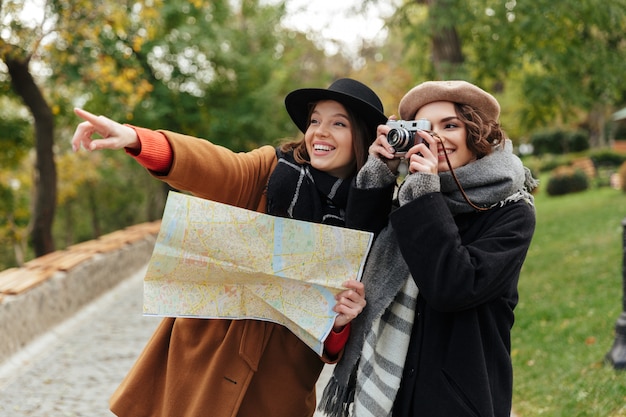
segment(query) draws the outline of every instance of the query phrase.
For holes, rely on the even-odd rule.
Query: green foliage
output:
[[[522,157],[524,164],[530,168],[533,172],[542,173],[550,172],[558,167],[571,165],[575,159],[587,157],[593,161],[594,166],[598,169],[607,169],[615,171],[626,159],[626,154],[607,149],[600,149],[598,150],[590,150],[576,154],[564,154],[558,153],[556,154],[546,153],[539,155],[530,155]]]
[[[615,139],[620,140],[626,140],[626,121],[622,120],[614,124],[614,128],[613,135]]]
[[[160,2],[133,8],[128,13],[123,5],[98,6],[94,3],[80,12],[72,11],[65,20],[69,28],[75,22],[83,22],[85,17],[104,20],[104,7],[115,10],[108,12],[118,20],[92,32],[91,26],[75,23],[76,28],[57,50],[62,57],[63,70],[53,77],[56,82],[68,77],[73,82],[85,82],[86,108],[118,120],[141,126],[171,130],[205,138],[235,150],[248,150],[297,132],[284,109],[283,100],[287,92],[303,86],[303,79],[317,86],[329,83],[332,77],[327,71],[323,53],[315,57],[310,52],[318,49],[303,37],[295,37],[279,25],[286,11],[282,3],[267,4],[251,0],[235,5],[226,0],[209,2],[180,0],[173,2]]]
[[[623,64],[626,60],[626,43],[623,35],[626,31],[626,0],[618,0],[608,3],[601,0],[569,0],[565,1],[541,0],[526,2],[483,0],[456,1],[438,0],[427,2],[404,0],[393,21],[393,28],[404,33],[405,44],[403,65],[413,71],[414,83],[427,79],[452,78],[444,72],[438,72],[434,66],[431,43],[432,29],[443,22],[453,25],[461,40],[463,60],[455,76],[471,81],[496,94],[503,104],[502,118],[506,130],[515,136],[525,136],[535,129],[564,124],[587,124],[592,147],[603,144],[602,134],[607,115],[623,102],[626,89],[623,82]]]
[[[529,155],[522,158],[524,165],[530,168],[532,172],[539,173],[539,174],[543,173],[550,172],[556,168],[563,165],[567,165],[571,164],[572,157],[568,155],[554,154],[545,154],[540,156]]]
[[[609,149],[602,149],[589,152],[588,156],[593,160],[594,164],[598,167],[604,167],[615,168],[621,165],[626,159],[626,154],[613,151]]]
[[[548,181],[546,189],[548,195],[555,196],[578,192],[588,189],[589,185],[589,181],[587,176],[583,171],[567,166],[563,166],[554,170]]]
[[[24,256],[27,251],[28,227],[31,220],[30,208],[32,191],[32,170],[30,158],[25,157],[18,161],[11,160],[6,169],[0,169],[0,249],[0,270],[10,267],[20,265],[25,261]]]
[[[55,241],[59,248],[134,223],[160,217],[167,188],[152,178],[135,162],[122,153],[72,154],[69,150],[69,141],[77,121],[71,109],[77,105],[119,121],[154,128],[164,128],[206,138],[235,150],[247,150],[298,133],[283,107],[285,93],[295,88],[325,85],[333,79],[331,71],[346,60],[336,59],[329,65],[330,60],[301,34],[294,34],[279,26],[285,11],[284,4],[275,2],[270,5],[252,0],[235,4],[226,0],[210,2],[181,0],[169,2],[142,0],[122,3],[56,0],[45,4],[49,27],[56,34],[43,44],[38,57],[49,70],[49,76],[41,78],[56,118],[58,144],[56,162],[59,168],[57,216],[54,225]],[[3,122],[8,135],[6,161],[15,160],[32,146],[17,130],[22,127],[31,128],[28,122],[6,117]],[[19,8],[18,2],[7,2],[0,11],[5,12]]]
[[[551,199],[544,193],[536,194],[537,228],[519,281],[520,301],[516,311],[516,320],[512,335],[512,354],[515,376],[513,407],[517,416],[574,416],[585,417],[625,415],[624,400],[626,385],[624,374],[603,363],[604,357],[613,344],[615,322],[622,310],[622,252],[623,228],[621,224],[626,212],[626,197],[622,192],[607,188],[601,188]]]
[[[534,133],[530,138],[530,142],[533,147],[533,155],[542,155],[547,153],[558,154],[563,154],[582,151],[589,149],[589,143],[587,135],[583,132],[579,131],[570,132],[557,129],[559,130],[546,131]]]
[[[104,2],[55,0],[45,3],[45,14],[35,30],[16,19],[24,5],[19,1],[3,2],[0,8],[4,31],[0,39],[0,55],[7,52],[6,36],[11,36],[29,49],[42,72],[38,80],[55,116],[56,163],[59,168],[57,217],[54,224],[55,241],[59,248],[133,223],[160,217],[167,189],[121,152],[99,156],[70,153],[69,142],[78,121],[71,109],[76,105],[119,121],[147,127],[168,129],[206,138],[235,150],[248,150],[267,143],[274,144],[282,137],[300,135],[284,109],[283,99],[287,92],[296,88],[328,85],[336,76],[349,76],[350,62],[341,56],[329,58],[302,34],[284,29],[280,24],[285,14],[284,3],[247,0],[242,2],[183,0],[136,0],[120,2]],[[32,146],[32,127],[15,102],[6,105],[2,109],[15,109],[15,115],[0,114],[6,147],[0,161],[8,173],[0,172],[1,186],[6,187],[14,168]],[[10,79],[0,66],[0,90],[10,97]],[[24,185],[19,189],[29,202],[30,187]],[[10,231],[0,229],[0,239],[4,239]],[[0,215],[8,216],[4,208]]]
[[[31,160],[28,155],[33,146],[32,140],[33,128],[29,119],[21,111],[12,94],[0,98],[0,142],[4,150],[0,153],[0,249],[0,269],[18,265],[22,260],[23,251],[26,245],[28,227],[30,219],[31,176],[31,170],[29,166]]]
[[[32,140],[33,129],[30,121],[23,114],[19,114],[16,110],[18,107],[16,101],[6,96],[0,98],[0,140],[3,150],[0,154],[0,166],[2,170],[15,169],[21,162],[33,145]]]
[[[622,77],[619,63],[624,61],[626,46],[623,41],[623,34],[626,27],[626,1],[620,0],[607,4],[598,0],[562,1],[539,0],[531,4],[522,2],[486,5],[494,12],[475,16],[479,23],[488,25],[492,42],[483,54],[478,54],[475,64],[478,68],[497,67],[501,77],[508,71],[523,71],[522,85],[523,99],[529,97],[526,115],[522,121],[531,126],[547,124],[556,118],[571,119],[576,108],[592,109],[596,103],[614,103],[623,89]],[[484,6],[476,10],[484,11]]]
[[[586,150],[590,148],[590,144],[588,136],[586,133],[580,130],[572,132],[568,132],[568,138],[567,145],[570,152],[578,152]]]
[[[59,206],[54,227],[54,235],[58,247],[64,247],[77,242],[93,239],[101,235],[130,225],[160,218],[164,205],[164,199],[159,197],[163,192],[161,182],[149,176],[141,166],[122,152],[103,151],[94,153],[65,154],[59,160]]]

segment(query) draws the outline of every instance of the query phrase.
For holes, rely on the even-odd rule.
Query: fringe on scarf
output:
[[[539,181],[533,177],[531,172],[529,168],[528,167],[524,167],[525,179],[524,184],[528,191],[530,192],[536,188],[539,184]]]
[[[352,384],[345,385],[339,384],[339,381],[332,375],[324,390],[318,406],[318,411],[322,412],[329,417],[348,417],[350,414],[350,408],[354,400],[354,389]]]

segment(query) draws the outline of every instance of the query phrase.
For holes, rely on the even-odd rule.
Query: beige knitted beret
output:
[[[411,89],[401,100],[399,106],[399,111],[400,117],[404,120],[413,120],[418,110],[426,104],[438,101],[446,101],[470,105],[497,123],[500,112],[500,106],[497,100],[490,94],[478,87],[465,81],[454,80],[452,81],[428,81],[420,84]]]

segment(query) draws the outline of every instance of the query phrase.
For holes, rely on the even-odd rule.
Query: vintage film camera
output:
[[[418,143],[425,143],[428,147],[428,143],[418,135],[415,133],[420,130],[431,131],[431,123],[426,119],[419,119],[414,121],[394,120],[389,120],[386,125],[391,127],[387,135],[387,142],[394,148],[396,152],[405,152]]]

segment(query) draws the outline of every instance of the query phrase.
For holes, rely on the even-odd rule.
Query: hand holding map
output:
[[[171,192],[167,201],[160,230],[144,281],[144,314],[161,316],[268,320],[284,325],[320,355],[323,350],[323,341],[331,330],[336,313],[331,310],[335,304],[334,295],[344,290],[342,283],[349,279],[360,279],[364,263],[372,241],[373,234],[337,227],[277,217],[178,193]]]

